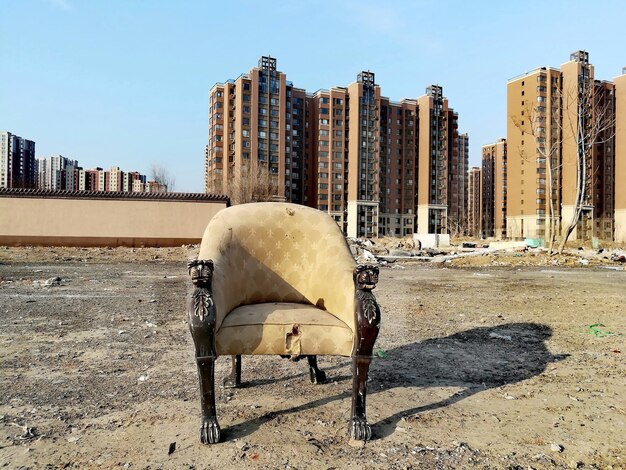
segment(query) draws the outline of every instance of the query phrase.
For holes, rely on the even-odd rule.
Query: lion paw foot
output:
[[[364,417],[353,417],[351,420],[349,432],[352,439],[362,441],[366,441],[370,440],[371,436],[371,429]]]
[[[201,425],[199,434],[200,442],[204,444],[214,444],[220,442],[220,428],[216,416],[211,418],[203,418]]]

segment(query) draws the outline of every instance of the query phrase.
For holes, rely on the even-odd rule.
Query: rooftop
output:
[[[186,201],[192,201],[196,202],[207,201],[216,201],[229,203],[229,199],[227,195],[223,195],[200,193],[180,193],[176,192],[168,193],[143,193],[121,192],[81,191],[47,190],[15,188],[0,188],[0,197],[48,198],[87,199],[136,200]]]

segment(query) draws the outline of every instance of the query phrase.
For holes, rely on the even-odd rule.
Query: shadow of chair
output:
[[[448,406],[483,391],[529,379],[542,373],[549,364],[565,359],[568,355],[553,355],[547,348],[546,341],[551,337],[552,331],[548,325],[533,323],[508,323],[496,326],[474,328],[448,336],[410,343],[386,351],[386,358],[374,361],[372,366],[373,378],[369,390],[370,396],[396,388],[414,387],[419,388],[458,388],[462,389],[441,400],[433,403],[421,404],[415,403],[374,424],[374,438],[381,438],[390,434],[401,418]],[[293,407],[271,412],[263,416],[239,423],[229,428],[228,433],[231,438],[242,438],[277,416],[305,411],[348,397],[348,393],[344,392]]]

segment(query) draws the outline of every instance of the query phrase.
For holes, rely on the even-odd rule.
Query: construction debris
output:
[[[624,270],[626,262],[626,251],[619,249],[603,249],[595,250],[582,248],[565,250],[562,254],[550,254],[543,246],[542,240],[530,239],[522,241],[491,241],[487,243],[480,241],[460,241],[457,245],[441,246],[434,248],[426,248],[420,242],[410,238],[400,238],[382,237],[377,239],[347,238],[351,252],[358,263],[392,265],[397,262],[428,262],[437,264],[450,263],[459,266],[545,266],[594,267],[599,266],[614,270]]]

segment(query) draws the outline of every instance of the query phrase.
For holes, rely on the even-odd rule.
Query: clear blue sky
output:
[[[202,191],[204,146],[207,142],[207,94],[213,83],[236,77],[256,65],[259,55],[277,56],[279,69],[297,86],[311,91],[351,83],[361,69],[374,71],[383,94],[394,100],[420,97],[428,84],[440,83],[452,106],[459,114],[459,129],[470,134],[470,164],[480,164],[480,146],[506,135],[506,80],[538,66],[560,66],[574,50],[588,50],[598,78],[612,80],[626,64],[626,4],[622,1],[584,1],[475,2],[338,0],[334,1],[276,1],[230,0],[226,2],[193,1],[73,0],[0,0],[0,128],[36,141],[37,156],[59,154],[79,160],[84,167],[115,166],[148,174],[152,163],[162,163],[175,177],[177,191]]]

